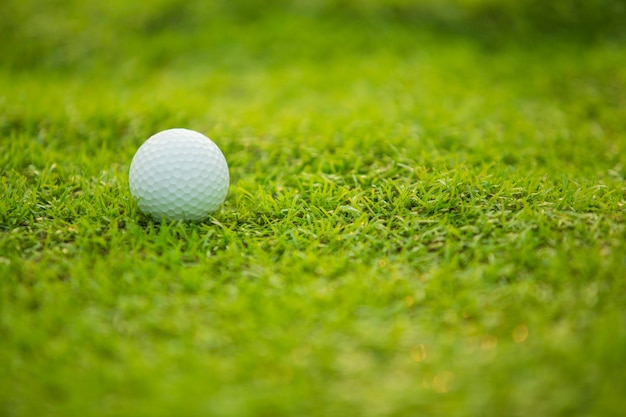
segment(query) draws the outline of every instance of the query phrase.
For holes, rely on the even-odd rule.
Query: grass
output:
[[[56,25],[12,29],[13,39],[31,42],[23,48],[8,45],[0,82],[0,415],[246,416],[315,415],[403,416],[415,414],[457,416],[554,415],[611,416],[624,410],[623,358],[626,353],[626,235],[625,222],[626,70],[623,38],[608,35],[599,39],[533,31],[522,41],[515,32],[487,42],[480,21],[449,20],[458,29],[390,16],[354,15],[346,1],[344,15],[273,9],[258,17],[252,1],[202,27],[203,11],[171,16],[178,3],[165,1],[141,13],[114,2],[100,10],[74,4],[72,10],[92,12],[78,36],[67,38],[79,20],[56,20]],[[176,126],[196,129],[214,138],[230,162],[231,186],[224,208],[204,223],[155,223],[139,212],[128,191],[127,169],[138,145],[156,131]],[[16,12],[36,2],[14,3]]]

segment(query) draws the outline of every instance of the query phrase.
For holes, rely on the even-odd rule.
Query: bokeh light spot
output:
[[[423,361],[426,357],[426,352],[425,347],[422,343],[420,345],[413,348],[411,352],[412,359],[417,362],[419,362]]]
[[[494,336],[489,335],[485,335],[482,339],[480,345],[481,350],[486,351],[490,351],[496,349],[498,341],[496,337]]]
[[[514,342],[520,344],[518,343],[523,343],[527,338],[529,333],[527,325],[523,324],[522,324],[515,327],[512,333],[512,337]]]
[[[449,386],[453,377],[452,372],[448,371],[443,371],[437,374],[436,374],[433,380],[432,386],[434,391],[438,393],[447,393],[449,390]]]

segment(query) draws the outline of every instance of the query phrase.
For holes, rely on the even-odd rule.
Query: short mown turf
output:
[[[18,27],[3,17],[1,26],[8,34],[0,78],[0,416],[619,416],[626,407],[623,361],[626,354],[626,38],[610,31],[594,37],[571,26],[552,32],[523,20],[511,31],[493,29],[488,1],[453,1],[405,10],[401,1],[324,3],[288,2],[264,11],[254,2],[215,2],[223,8],[166,0],[142,8],[117,1],[98,6],[67,1],[64,9],[40,2],[9,1],[12,12],[28,24]],[[231,186],[224,207],[203,223],[156,223],[139,212],[128,190],[128,166],[137,147],[154,132],[182,126],[207,134],[220,146],[230,164]]]

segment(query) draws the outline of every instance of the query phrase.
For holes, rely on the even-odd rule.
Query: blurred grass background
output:
[[[162,65],[190,54],[199,59],[232,57],[238,54],[268,54],[275,59],[287,59],[293,55],[313,57],[347,49],[342,43],[319,44],[320,38],[338,39],[344,25],[364,31],[361,47],[364,52],[373,47],[394,47],[382,43],[390,26],[408,31],[428,29],[439,36],[462,36],[471,38],[488,47],[495,47],[513,43],[530,46],[542,39],[560,37],[569,41],[588,42],[623,39],[625,33],[626,7],[620,0],[569,0],[554,2],[534,0],[278,0],[267,2],[252,0],[226,1],[198,1],[156,0],[146,4],[116,0],[99,3],[74,0],[4,0],[0,17],[2,67],[16,69],[40,68],[66,70],[141,62],[149,66]],[[319,24],[319,31],[311,31],[313,26],[297,27],[302,20]],[[320,45],[330,50],[319,51]],[[250,24],[259,30],[250,30]]]

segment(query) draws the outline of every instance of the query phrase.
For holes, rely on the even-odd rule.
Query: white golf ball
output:
[[[227,162],[222,152],[212,140],[200,133],[192,130],[178,128],[161,131],[152,136],[141,145],[134,156],[130,165],[129,178],[130,192],[134,197],[140,210],[156,219],[200,221],[207,218],[209,214],[216,211],[224,202],[229,187],[229,174]]]

